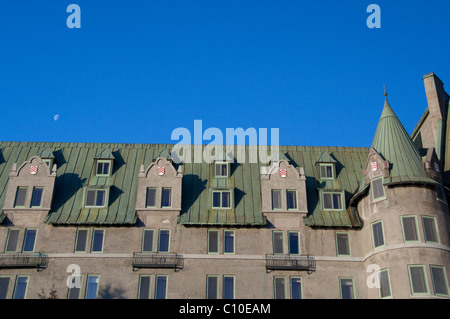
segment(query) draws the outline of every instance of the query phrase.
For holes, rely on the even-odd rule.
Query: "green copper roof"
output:
[[[390,165],[390,177],[385,179],[384,184],[413,183],[424,183],[437,184],[434,180],[428,177],[424,169],[420,154],[413,142],[389,104],[386,97],[383,109],[373,141],[372,146],[384,159],[389,161]]]
[[[52,224],[71,225],[93,224],[106,225],[126,225],[137,223],[136,205],[137,179],[142,163],[146,168],[159,155],[171,150],[174,145],[164,144],[127,144],[0,142],[0,210],[4,202],[9,173],[14,163],[20,164],[46,149],[54,154],[57,167],[54,198],[51,211],[45,221]],[[267,221],[262,213],[260,173],[262,164],[258,163],[233,163],[230,172],[230,177],[225,180],[214,180],[210,163],[186,163],[180,166],[183,173],[182,192],[182,210],[178,222],[187,225],[208,225],[265,226]],[[336,161],[337,184],[343,192],[346,203],[358,187],[369,148],[332,147],[280,146],[280,154],[285,154],[291,164],[299,171],[302,166],[305,172],[308,203],[308,213],[304,223],[309,226],[340,227],[358,227],[360,223],[357,214],[350,210],[334,211],[324,211],[320,202],[319,190],[320,184],[317,171],[316,160],[324,151],[333,155]],[[110,191],[108,209],[86,209],[82,207],[84,187],[94,187],[108,186]],[[229,210],[213,210],[209,208],[208,200],[210,189],[218,187],[234,189],[234,208]],[[110,177],[92,177],[94,161],[106,148],[114,158],[113,170]],[[4,215],[0,214],[0,222],[4,219]],[[246,157],[248,160],[248,147],[246,147]]]

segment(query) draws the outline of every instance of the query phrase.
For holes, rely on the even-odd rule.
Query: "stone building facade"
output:
[[[216,160],[211,163],[174,163],[169,155],[173,145],[138,144],[0,142],[0,283],[0,298],[38,298],[43,289],[47,295],[53,290],[59,298],[143,298],[219,299],[326,298],[450,298],[448,279],[450,275],[450,225],[448,205],[449,163],[447,140],[449,97],[437,75],[429,74],[424,77],[428,106],[411,136],[405,130],[386,99],[371,148],[280,146],[278,158],[266,164],[239,162],[232,155],[230,160]],[[247,157],[258,149],[247,146],[244,151]],[[192,146],[201,151],[204,146]]]

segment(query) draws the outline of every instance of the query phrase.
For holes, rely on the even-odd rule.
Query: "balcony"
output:
[[[183,256],[172,253],[157,253],[153,254],[149,253],[133,253],[132,263],[133,269],[140,268],[171,268],[176,271],[184,267],[184,260]]]
[[[35,253],[12,253],[14,254],[6,253],[0,254],[0,268],[36,268],[38,271],[48,266],[48,258],[47,254],[40,252]]]
[[[308,255],[266,255],[266,271],[271,270],[286,270],[307,271],[309,274],[315,271],[316,262],[314,258]]]

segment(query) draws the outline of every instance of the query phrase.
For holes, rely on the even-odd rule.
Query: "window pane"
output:
[[[281,197],[281,190],[272,190],[272,209],[280,209],[282,208]]]
[[[438,242],[437,232],[434,218],[432,217],[422,217],[423,221],[424,229],[425,241],[428,242]]]
[[[340,279],[341,297],[343,299],[354,299],[353,292],[353,280],[351,279]]]
[[[287,209],[297,209],[297,200],[296,191],[292,191],[288,190],[287,193]]]
[[[96,299],[97,297],[98,288],[99,280],[99,276],[97,275],[91,275],[89,276],[88,276],[85,299]]]
[[[380,222],[378,222],[372,225],[373,238],[374,242],[374,247],[378,247],[384,245],[384,239],[383,234],[382,223]]]
[[[105,190],[97,190],[96,206],[101,207],[105,206],[105,202],[106,192]]]
[[[224,276],[223,281],[223,299],[234,299],[234,277],[230,276]]]
[[[159,252],[169,252],[170,233],[170,231],[168,230],[160,230],[159,233]]]
[[[171,207],[171,189],[169,188],[163,188],[162,191],[162,195],[161,206],[164,207]]]
[[[107,162],[105,163],[103,163],[103,169],[102,174],[106,175],[109,174],[109,165],[111,165]]]
[[[234,253],[234,231],[224,231],[224,253]]]
[[[372,181],[372,189],[373,199],[376,199],[381,198],[385,196],[382,182],[383,182],[382,178],[379,178]]]
[[[150,281],[151,277],[150,276],[142,275],[139,278],[139,290],[138,299],[150,299]]]
[[[6,247],[5,252],[15,252],[17,251],[18,241],[20,230],[16,229],[10,229],[8,233],[8,241]]]
[[[301,278],[292,278],[290,279],[291,283],[291,299],[302,299],[301,282]]]
[[[407,241],[417,241],[418,237],[416,225],[416,221],[415,217],[402,217],[402,221],[404,233],[404,240]]]
[[[76,243],[75,252],[86,252],[87,248],[87,242],[88,230],[86,229],[79,229],[78,231],[77,229],[77,234]]]
[[[34,251],[34,248],[37,231],[36,229],[26,229],[25,234],[25,236],[23,246],[23,252],[30,252]]]
[[[218,277],[216,276],[207,276],[207,299],[217,299],[218,297]]]
[[[218,253],[218,231],[208,231],[208,253]]]
[[[424,271],[424,267],[420,266],[410,266],[409,271],[410,269],[410,273],[412,288],[412,293],[427,293],[428,291],[425,275]]]
[[[26,198],[27,188],[25,187],[18,187],[15,200],[15,204],[14,207],[24,207]]]
[[[39,187],[34,187],[33,190],[30,207],[40,207],[41,205],[43,192],[43,188]]]
[[[6,299],[10,282],[10,277],[0,277],[0,299]]]
[[[273,246],[274,254],[282,254],[284,253],[283,244],[283,233],[281,232],[273,232]]]
[[[220,192],[213,192],[213,207],[220,207],[220,202],[221,196]]]
[[[28,277],[24,276],[18,276],[16,280],[16,283],[14,292],[13,299],[24,299],[26,294],[27,287],[28,281]]]
[[[333,208],[336,209],[342,209],[341,194],[332,194],[333,196]]]
[[[337,249],[338,255],[350,255],[349,242],[348,234],[344,233],[339,233],[337,234],[336,235],[337,245]]]
[[[332,198],[331,194],[327,193],[324,193],[323,196],[324,201],[323,206],[324,204],[324,209],[332,209],[333,205],[332,207]]]
[[[81,276],[77,275],[70,275],[70,279],[69,279],[73,286],[68,288],[68,293],[67,298],[70,299],[78,299],[80,298],[81,286]],[[78,284],[74,284],[78,282],[79,284],[79,286],[76,285]]]
[[[298,254],[300,253],[299,248],[299,236],[298,232],[290,232],[288,233],[289,239],[289,253],[292,254]]]
[[[430,266],[431,273],[433,284],[435,294],[442,295],[447,295],[449,294],[447,282],[445,274],[444,269],[443,267]]]
[[[222,164],[221,167],[221,174],[222,176],[226,176],[228,175],[227,173],[227,169],[228,165],[226,164]]]
[[[156,189],[154,188],[147,188],[146,201],[146,207],[156,207]]]
[[[142,251],[145,252],[152,252],[153,250],[153,246],[154,230],[148,230],[148,229],[143,231],[143,242]]]
[[[227,208],[231,207],[230,199],[231,197],[230,192],[222,192],[222,206],[223,208]]]
[[[380,291],[380,295],[382,298],[385,297],[391,296],[390,286],[389,279],[389,275],[387,270],[384,270],[379,273]]]
[[[283,277],[275,277],[274,280],[274,298],[277,299],[284,299],[286,298],[285,293],[285,278]]]
[[[99,175],[103,173],[103,164],[105,163],[101,162],[98,162],[97,165],[97,175]]]
[[[95,252],[102,252],[103,248],[103,244],[104,230],[101,230],[98,229],[94,230],[92,247],[92,251]]]
[[[94,206],[95,204],[95,197],[96,191],[94,190],[87,190],[86,199],[86,206]]]
[[[156,299],[166,299],[167,285],[167,277],[165,276],[157,276],[156,279],[155,298]]]

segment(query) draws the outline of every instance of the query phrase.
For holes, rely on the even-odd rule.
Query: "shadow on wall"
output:
[[[99,290],[98,295],[98,299],[124,299],[126,298],[124,294],[125,293],[125,289],[118,287],[114,287],[114,288],[109,284],[103,288]]]

